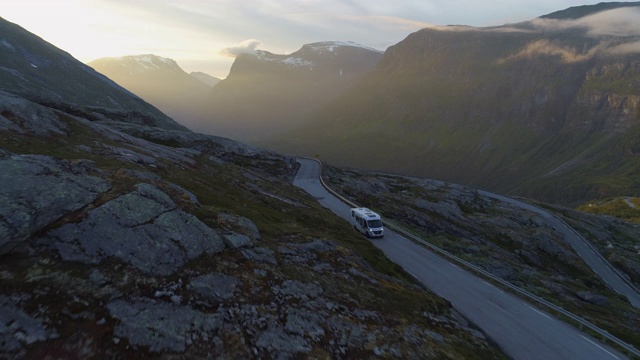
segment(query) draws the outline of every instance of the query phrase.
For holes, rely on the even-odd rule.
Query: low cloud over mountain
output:
[[[576,19],[558,19],[540,18],[536,19],[531,22],[537,29],[544,30],[557,30],[580,29],[585,29],[588,35],[597,37],[602,36],[627,36],[640,35],[640,8],[620,8],[611,10],[599,12],[591,15]]]
[[[235,58],[241,54],[254,54],[257,48],[261,43],[258,39],[249,39],[244,41],[237,45],[223,49],[221,52],[224,55]]]

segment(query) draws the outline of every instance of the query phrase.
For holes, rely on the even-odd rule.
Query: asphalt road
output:
[[[640,308],[640,294],[625,281],[621,277],[583,237],[576,233],[574,229],[566,225],[556,217],[544,210],[523,202],[508,197],[490,193],[483,191],[478,191],[483,195],[509,203],[519,207],[536,213],[543,217],[547,222],[563,235],[565,240],[597,275],[615,291],[626,296],[631,304],[637,308]]]
[[[385,238],[372,240],[373,244],[385,252],[388,258],[401,266],[431,290],[451,302],[455,309],[477,325],[501,347],[504,352],[515,359],[627,359],[624,355],[518,298],[497,288],[475,275],[449,262],[391,230],[385,228]],[[320,166],[318,162],[306,159],[297,159],[301,166],[294,183],[314,197],[325,207],[349,222],[349,207],[326,191],[319,181]]]

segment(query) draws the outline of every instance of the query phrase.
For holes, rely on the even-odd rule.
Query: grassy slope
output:
[[[213,165],[204,154],[195,166],[181,165],[161,160],[162,166],[156,171],[164,180],[156,185],[172,196],[180,208],[195,215],[214,229],[218,228],[217,215],[221,212],[230,212],[253,219],[262,234],[261,246],[275,249],[283,242],[305,242],[318,238],[336,241],[347,265],[363,269],[379,280],[375,285],[365,283],[357,288],[340,280],[320,277],[314,272],[291,265],[283,265],[278,269],[284,276],[306,281],[320,282],[327,289],[326,297],[354,299],[362,307],[374,309],[400,324],[416,321],[427,325],[428,320],[421,320],[423,312],[447,314],[450,306],[446,301],[412,284],[414,280],[367,240],[353,233],[349,225],[322,207],[305,193],[284,180],[269,179],[258,173],[251,173],[241,159],[221,165]],[[88,159],[107,174],[113,187],[96,201],[95,206],[133,189],[140,180],[124,173],[123,169],[151,171],[143,166],[117,160],[95,151],[89,153],[76,150],[77,145],[95,146],[95,141],[114,146],[124,146],[101,136],[62,113],[58,114],[68,127],[67,136],[36,137],[28,135],[4,134],[0,139],[0,148],[21,154],[44,154],[66,160]],[[69,287],[64,279],[77,277],[84,278],[83,265],[79,268],[72,263],[61,263],[55,258],[38,260],[41,265],[34,265],[30,257],[15,256],[6,259],[3,268],[17,274],[16,281],[2,281],[7,291],[30,291],[28,286],[36,286],[39,282],[22,283],[20,274],[29,277],[33,271],[44,272],[40,277],[50,282],[63,281],[57,287],[74,293],[81,290]],[[439,329],[451,339],[451,344],[436,346],[433,353],[440,357],[497,358],[503,357],[493,349],[471,345],[475,340],[457,329]],[[247,280],[253,273],[251,269],[236,269],[239,259],[226,252],[213,262],[205,258],[193,260],[187,267],[204,271],[240,272],[236,275]],[[105,271],[122,280],[124,284],[130,283],[132,296],[153,287],[155,280],[124,273],[117,266],[109,271],[110,261],[105,261]],[[256,193],[244,185],[247,176],[257,177],[251,180],[267,191],[302,204],[297,206]],[[200,206],[196,206],[178,191],[165,185],[164,181],[174,182],[197,196]],[[60,326],[60,339],[77,336],[79,329],[72,326]],[[270,164],[270,170],[286,174],[288,167],[284,162],[277,161]],[[74,213],[59,220],[54,226],[77,220],[80,215]],[[103,330],[83,329],[79,331],[97,331],[101,339],[108,339]],[[109,351],[126,351],[121,347],[107,344]],[[55,310],[61,303],[51,302],[50,307]],[[255,164],[256,159],[247,159],[248,163]]]

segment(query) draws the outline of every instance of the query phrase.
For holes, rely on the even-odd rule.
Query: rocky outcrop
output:
[[[5,152],[0,154],[0,255],[9,251],[31,235],[41,230],[63,216],[78,210],[90,204],[110,188],[109,183],[100,177],[92,174],[98,172],[89,161],[78,161],[74,162],[58,160],[47,156],[35,155],[18,155]]]
[[[9,131],[23,134],[28,133],[38,135],[49,135],[56,134],[61,135],[65,134],[66,126],[58,117],[53,110],[44,107],[38,106],[34,103],[18,96],[0,90],[0,131]]]
[[[221,252],[224,248],[222,239],[211,229],[194,216],[177,209],[175,203],[163,192],[153,186],[142,183],[136,186],[136,190],[108,202],[88,212],[86,220],[76,224],[67,224],[50,232],[46,241],[52,242],[62,258],[69,261],[79,261],[85,263],[97,263],[108,257],[116,257],[151,275],[171,275],[187,262],[205,253],[212,255]]]

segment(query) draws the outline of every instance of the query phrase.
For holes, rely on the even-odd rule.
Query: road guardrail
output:
[[[640,351],[631,345],[616,337],[586,320],[546,300],[493,275],[485,270],[462,259],[420,238],[392,222],[385,220],[385,225],[409,238],[422,244],[434,252],[463,266],[468,269],[504,286],[509,289],[570,319],[576,322],[582,327],[587,328],[636,356],[640,357]],[[358,207],[358,205],[336,192],[325,183],[322,177],[323,163],[317,159],[311,159],[319,162],[321,168],[319,176],[320,183],[326,190],[349,206],[354,207]]]

